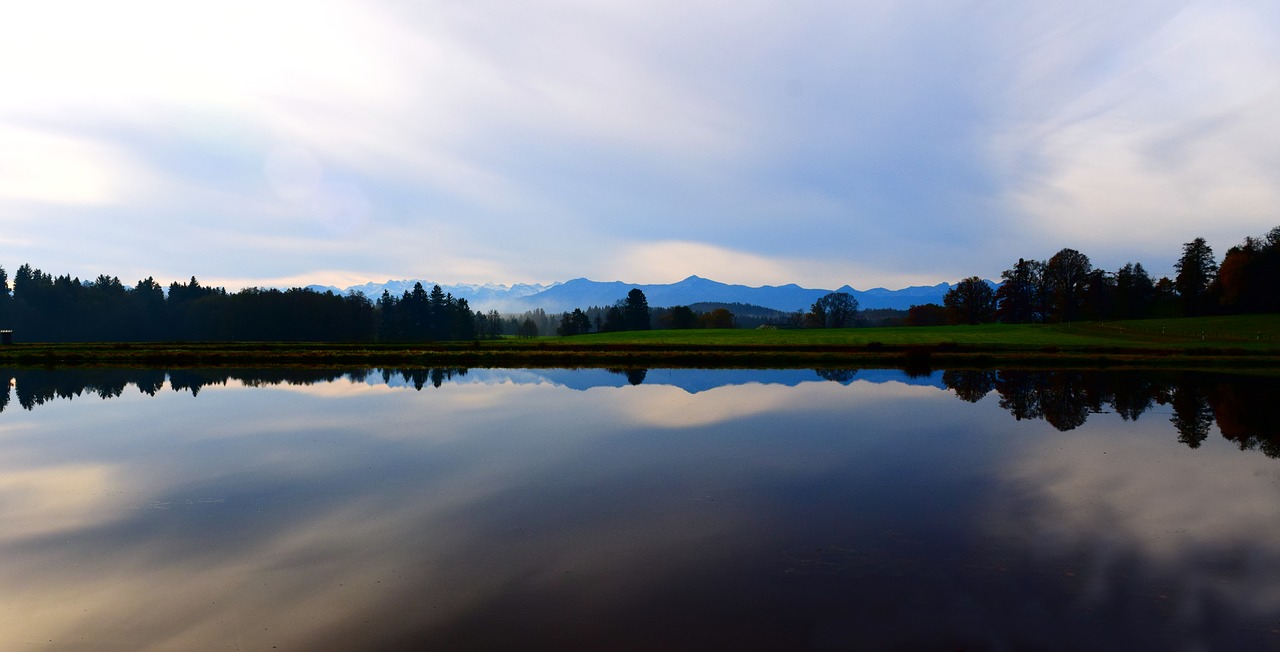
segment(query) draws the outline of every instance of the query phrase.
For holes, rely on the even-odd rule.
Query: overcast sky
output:
[[[228,286],[356,283],[415,277],[439,282],[548,282],[578,277],[644,283],[672,282],[693,274],[733,283],[896,288],[978,275],[995,279],[1019,257],[1046,259],[1063,246],[1079,249],[1105,270],[1138,260],[1156,275],[1171,274],[1182,243],[1202,235],[1217,253],[1280,224],[1280,2],[1141,0],[733,2],[569,0],[430,2],[220,0],[216,2],[42,0],[7,3],[0,11],[0,263],[11,272],[24,262],[55,274],[200,281]]]

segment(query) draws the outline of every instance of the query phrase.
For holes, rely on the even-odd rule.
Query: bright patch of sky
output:
[[[0,263],[11,271],[24,262],[56,274],[200,280],[229,285],[353,284],[401,277],[453,282],[548,282],[579,277],[645,283],[673,282],[691,274],[732,283],[893,288],[999,274],[1020,257],[1045,259],[1063,247],[1077,248],[1106,270],[1137,260],[1156,274],[1169,274],[1184,242],[1204,236],[1217,253],[1280,224],[1280,4],[1245,0],[1047,0],[1033,3],[908,1],[774,2],[398,2],[226,0],[216,3],[44,1],[7,6],[0,21]]]

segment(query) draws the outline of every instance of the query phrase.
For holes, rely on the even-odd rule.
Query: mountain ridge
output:
[[[639,284],[620,281],[595,281],[582,277],[550,284],[439,284],[444,291],[467,300],[473,310],[515,313],[539,309],[553,313],[594,306],[609,306],[623,299],[633,287],[644,292],[650,306],[666,307],[704,302],[743,303],[789,312],[806,310],[819,298],[832,291],[847,292],[857,299],[861,309],[904,309],[926,303],[942,303],[943,297],[953,285],[945,282],[930,286],[913,286],[894,290],[878,287],[860,291],[847,284],[835,290],[803,287],[797,284],[751,286],[724,283],[693,275],[674,283],[660,284]],[[407,279],[357,285],[342,289],[331,286],[311,285],[310,289],[344,294],[359,291],[375,301],[385,290],[397,297],[420,282],[427,289],[437,284],[424,280]]]

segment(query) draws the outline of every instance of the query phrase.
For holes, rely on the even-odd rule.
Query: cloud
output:
[[[1079,83],[1080,76],[1062,73],[1098,43],[1084,40],[1066,57],[1060,51],[1054,63],[1033,56],[1019,92],[1058,96],[1060,103],[1036,108],[998,142],[1014,180],[1007,197],[1013,214],[1024,216],[1017,228],[1036,239],[1109,255],[1152,256],[1175,260],[1180,243],[1205,235],[1221,250],[1270,227],[1280,206],[1280,182],[1276,181],[1280,120],[1274,108],[1280,100],[1280,73],[1273,64],[1280,55],[1274,12],[1257,5],[1225,4],[1188,4],[1142,32],[1126,32],[1126,42],[1108,44],[1115,61],[1071,93],[1039,93],[1055,73]]]
[[[900,287],[916,284],[935,284],[931,277],[898,271],[888,271],[861,263],[852,255],[835,258],[819,255],[810,258],[775,256],[727,248],[704,242],[674,241],[657,241],[625,244],[592,261],[590,267],[600,275],[615,273],[619,278],[644,283],[672,283],[694,275],[723,282],[748,285],[767,285],[791,282],[832,289],[853,283],[858,290],[880,286]]]
[[[85,274],[129,268],[159,277],[293,278],[314,270],[339,270],[371,280],[422,275],[449,281],[553,281],[575,276],[677,278],[690,272],[736,282],[877,285],[932,283],[975,274],[995,275],[1019,256],[1045,257],[1073,245],[1109,266],[1123,258],[1175,257],[1179,243],[1204,234],[1220,250],[1270,226],[1280,199],[1275,182],[1277,12],[1261,3],[1043,3],[1014,7],[906,3],[586,4],[569,0],[511,3],[229,2],[199,7],[130,0],[110,6],[57,0],[14,9],[0,28],[0,62],[0,111],[0,212],[10,241],[33,243],[9,252],[56,271]],[[709,255],[718,273],[694,270],[681,254]],[[109,221],[116,234],[91,226]]]
[[[127,153],[96,140],[76,137],[53,132],[7,126],[0,121],[0,207],[9,204],[48,203],[78,206],[85,205],[121,204],[136,198],[144,189],[144,174]]]
[[[693,275],[719,279],[725,275],[722,270],[735,270],[737,279],[745,283],[767,283],[771,279],[783,277],[788,270],[785,264],[764,257],[727,249],[704,243],[669,241],[626,245],[621,253],[609,266],[619,270],[620,276],[652,282],[674,282]]]

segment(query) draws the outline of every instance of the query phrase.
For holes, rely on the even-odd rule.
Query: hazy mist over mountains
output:
[[[504,285],[498,284],[440,284],[442,289],[456,297],[466,299],[473,310],[514,313],[541,308],[550,313],[594,306],[609,306],[624,298],[631,288],[642,289],[651,307],[665,307],[703,302],[744,303],[785,311],[807,310],[818,298],[832,291],[846,292],[858,299],[860,309],[906,309],[913,305],[940,302],[952,285],[944,282],[934,286],[916,286],[895,290],[880,288],[857,290],[847,285],[837,289],[805,288],[795,284],[755,287],[727,284],[694,275],[676,283],[666,284],[632,284],[619,281],[603,282],[580,278],[561,283]],[[423,280],[390,280],[381,284],[371,283],[343,288],[312,285],[310,289],[340,293],[361,292],[375,301],[385,290],[398,297],[419,281],[428,289],[436,283]]]

